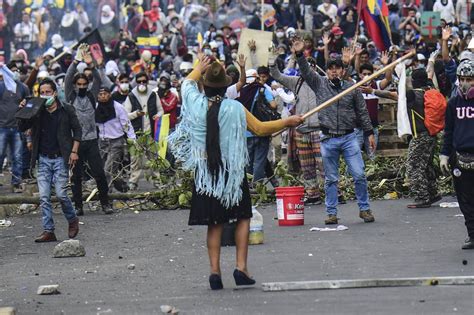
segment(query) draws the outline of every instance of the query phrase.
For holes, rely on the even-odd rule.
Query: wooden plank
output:
[[[404,149],[406,148],[402,149],[387,149],[377,150],[376,153],[377,155],[385,157],[399,157],[405,155],[408,151],[408,149]]]
[[[398,135],[380,135],[379,133],[378,142],[381,143],[405,143],[405,141],[397,136]]]
[[[388,287],[422,286],[449,285],[474,285],[474,276],[456,276],[452,277],[425,277],[403,278],[370,279],[338,280],[305,281],[285,282],[262,283],[262,290],[265,292],[284,291],[303,290],[321,290],[334,289],[357,288]]]

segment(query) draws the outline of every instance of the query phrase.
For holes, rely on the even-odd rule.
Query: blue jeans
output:
[[[1,160],[3,161],[6,154],[7,146],[11,147],[10,148],[10,153],[12,161],[12,174],[11,185],[18,185],[21,183],[22,171],[22,147],[21,134],[17,128],[0,128],[0,157],[4,157]]]
[[[270,137],[247,137],[247,147],[249,155],[248,173],[252,173],[254,182],[265,178],[265,167],[267,159],[267,155],[269,150],[270,141]]]
[[[42,215],[43,229],[50,232],[54,232],[54,225],[51,198],[51,188],[54,183],[56,195],[61,205],[64,214],[68,222],[73,221],[76,217],[76,212],[70,199],[67,194],[68,176],[68,170],[62,157],[60,157],[53,159],[40,155],[39,157],[38,172],[37,179],[40,197],[40,205],[42,209]]]
[[[366,176],[365,178],[364,164],[355,131],[350,134],[336,138],[326,138],[322,137],[321,144],[321,151],[325,173],[326,210],[328,215],[337,215],[338,193],[339,164],[341,153],[348,167],[349,172],[353,177],[355,185],[355,192],[360,211],[370,210]]]
[[[369,145],[368,136],[364,136],[364,131],[361,129],[357,128],[356,131],[358,142],[361,149],[364,149],[369,159],[373,160],[375,159],[375,155],[376,149],[372,152]],[[378,134],[379,136],[378,128],[373,128],[373,129],[375,140],[376,145],[378,145]]]

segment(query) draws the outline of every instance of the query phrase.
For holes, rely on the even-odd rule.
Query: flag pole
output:
[[[311,116],[325,108],[328,107],[340,99],[353,91],[363,85],[369,82],[394,67],[398,64],[409,58],[413,57],[417,51],[413,50],[409,52],[409,53],[394,61],[388,65],[380,69],[369,76],[367,76],[362,80],[345,90],[319,105],[303,115],[302,118],[306,119]],[[284,129],[280,131],[271,136],[276,136],[283,132]]]

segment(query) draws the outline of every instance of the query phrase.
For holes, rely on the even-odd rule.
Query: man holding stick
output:
[[[337,212],[338,198],[339,159],[342,154],[350,172],[354,179],[356,196],[360,210],[359,217],[367,223],[375,221],[374,217],[370,209],[367,185],[364,169],[364,165],[355,130],[358,121],[365,134],[368,138],[370,149],[374,150],[376,145],[373,133],[373,129],[364,99],[360,91],[354,90],[337,100],[334,104],[321,110],[319,114],[321,133],[321,151],[325,173],[326,210],[328,216],[324,224],[338,224]],[[316,72],[311,70],[303,54],[305,43],[296,37],[293,44],[302,77],[316,94],[316,101],[319,105],[351,87],[352,83],[343,80],[344,67],[341,59],[329,59],[327,67],[327,77],[322,77]]]

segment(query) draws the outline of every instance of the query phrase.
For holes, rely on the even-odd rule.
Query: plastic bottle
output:
[[[263,244],[264,240],[263,221],[263,217],[257,210],[255,206],[253,206],[252,209],[252,217],[250,223],[249,243],[250,245],[254,245]]]

